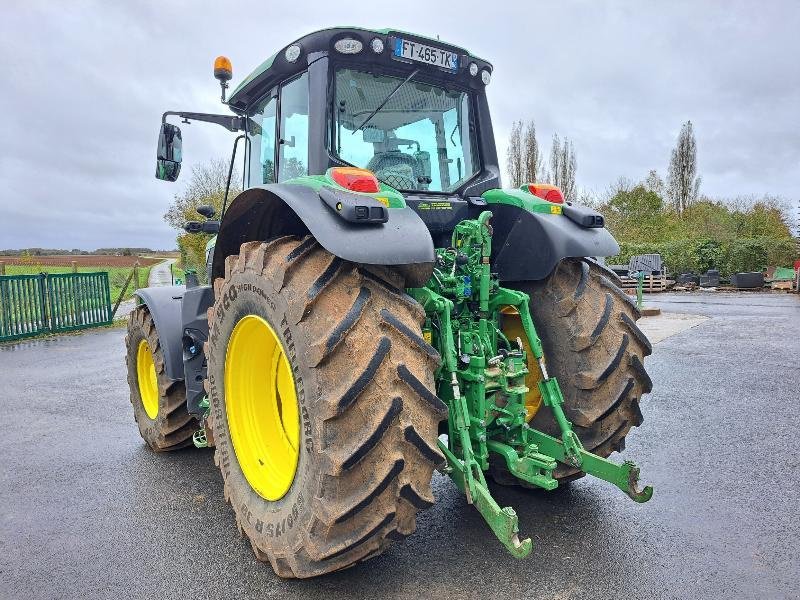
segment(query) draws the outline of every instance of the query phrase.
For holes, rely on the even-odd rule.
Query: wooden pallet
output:
[[[670,288],[675,284],[674,280],[669,279],[665,276],[659,276],[649,275],[644,278],[643,283],[643,292],[648,293],[652,293],[663,292]],[[638,279],[631,277],[621,277],[622,282],[621,287],[628,293],[635,295],[638,285]]]

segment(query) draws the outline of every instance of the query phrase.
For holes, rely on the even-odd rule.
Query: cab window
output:
[[[253,186],[275,182],[275,140],[277,99],[273,94],[260,101],[250,116],[248,124],[249,142],[249,185]]]
[[[308,174],[308,118],[309,108],[308,85],[308,75],[305,73],[299,77],[282,86],[280,92],[280,113],[278,178],[279,182]]]

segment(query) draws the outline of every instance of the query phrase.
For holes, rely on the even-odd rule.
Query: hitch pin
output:
[[[544,361],[544,357],[542,354],[537,360],[540,370],[545,381],[550,379]],[[516,341],[520,351],[523,351],[523,346],[521,338],[517,336]]]

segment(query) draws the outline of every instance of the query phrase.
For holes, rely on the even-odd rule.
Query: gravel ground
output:
[[[646,302],[665,311],[709,316],[707,320],[657,343],[648,364],[655,390],[642,404],[646,422],[629,436],[624,457],[639,462],[644,480],[657,488],[651,503],[637,505],[609,485],[586,478],[548,494],[493,487],[499,503],[517,508],[522,533],[534,539],[534,553],[523,562],[510,558],[449,480],[437,475],[433,484],[438,503],[419,518],[417,533],[382,556],[345,572],[312,580],[284,582],[253,558],[248,542],[239,537],[231,509],[223,502],[221,480],[208,451],[188,451],[156,456],[140,441],[129,404],[123,361],[123,329],[111,329],[0,346],[0,426],[0,598],[338,598],[413,597],[428,598],[800,598],[799,537],[800,468],[796,459],[800,341],[800,297],[787,295],[719,294],[652,295]]]

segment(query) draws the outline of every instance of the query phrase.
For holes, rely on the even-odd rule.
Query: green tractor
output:
[[[208,445],[223,476],[224,493],[256,555],[283,577],[309,577],[351,567],[415,532],[417,512],[433,505],[431,482],[434,469],[450,476],[512,555],[522,558],[531,551],[531,540],[520,536],[515,510],[497,505],[486,480],[548,491],[586,474],[608,481],[638,503],[649,500],[653,488],[638,489],[639,470],[632,462],[614,463],[606,457],[624,448],[626,434],[643,421],[638,402],[652,387],[642,362],[652,347],[636,324],[640,312],[597,258],[619,253],[601,215],[566,199],[556,187],[532,183],[519,189],[502,189],[486,92],[493,66],[461,48],[406,32],[346,27],[316,31],[290,44],[259,66],[226,100],[231,63],[221,56],[214,65],[230,115],[167,111],[161,122],[156,177],[174,182],[181,168],[181,132],[168,118],[217,123],[238,134],[230,161],[243,160],[245,190],[223,206],[218,220],[211,206],[198,210],[207,220],[186,223],[186,231],[216,234],[208,248],[208,286],[189,275],[185,286],[139,289],[126,340],[128,375],[134,413],[143,438],[156,451]]]

